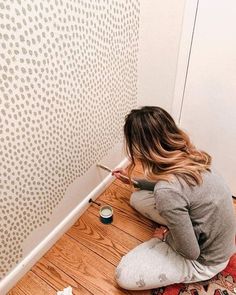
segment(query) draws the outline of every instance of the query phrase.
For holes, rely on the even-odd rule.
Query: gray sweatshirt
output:
[[[202,184],[197,186],[191,187],[182,180],[175,178],[170,182],[164,181],[160,181],[156,183],[151,183],[145,180],[138,180],[139,186],[142,189],[154,190],[154,196],[156,199],[156,207],[160,215],[166,220],[169,231],[166,241],[175,251],[179,253],[187,259],[196,260],[205,265],[215,265],[227,261],[235,251],[235,242],[236,226],[232,195],[229,189],[222,178],[214,171],[202,173],[203,180]]]

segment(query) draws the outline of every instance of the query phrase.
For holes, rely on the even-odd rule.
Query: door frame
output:
[[[200,0],[186,0],[183,20],[181,37],[179,47],[179,51],[177,63],[177,66],[175,82],[173,100],[172,106],[171,113],[177,124],[181,124],[181,117],[184,99],[185,90],[188,73],[188,70],[191,56],[191,52],[196,24],[197,19],[197,15],[199,3]]]

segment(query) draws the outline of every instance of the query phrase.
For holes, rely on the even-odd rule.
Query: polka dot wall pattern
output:
[[[49,220],[53,210],[63,198],[66,188],[79,176],[83,175],[91,165],[99,161],[122,137],[122,127],[125,114],[136,105],[137,95],[136,83],[137,75],[138,27],[139,17],[139,0],[0,0],[0,121],[1,143],[0,246],[0,277],[3,278],[22,258],[22,244],[29,234]]]

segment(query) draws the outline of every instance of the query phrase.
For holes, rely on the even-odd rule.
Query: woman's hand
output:
[[[120,180],[124,183],[126,184],[130,184],[130,181],[127,174],[125,170],[121,169],[116,169],[112,171],[112,175],[116,177],[116,178]]]
[[[163,243],[166,239],[167,234],[168,236],[169,229],[165,226],[161,226],[157,228],[156,228],[153,234],[153,237],[156,238],[157,238],[163,241]]]

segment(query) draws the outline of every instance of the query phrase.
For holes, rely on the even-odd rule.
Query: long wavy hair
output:
[[[199,185],[202,181],[202,172],[210,170],[211,160],[211,156],[205,152],[196,149],[185,132],[178,128],[173,119],[165,110],[159,107],[146,106],[139,109],[134,109],[126,116],[124,128],[125,142],[125,146],[126,152],[130,160],[130,165],[127,171],[130,177],[136,163],[141,163],[146,177],[147,179],[156,181],[163,180],[169,181],[174,175],[178,178],[182,178],[188,185],[192,186]]]

